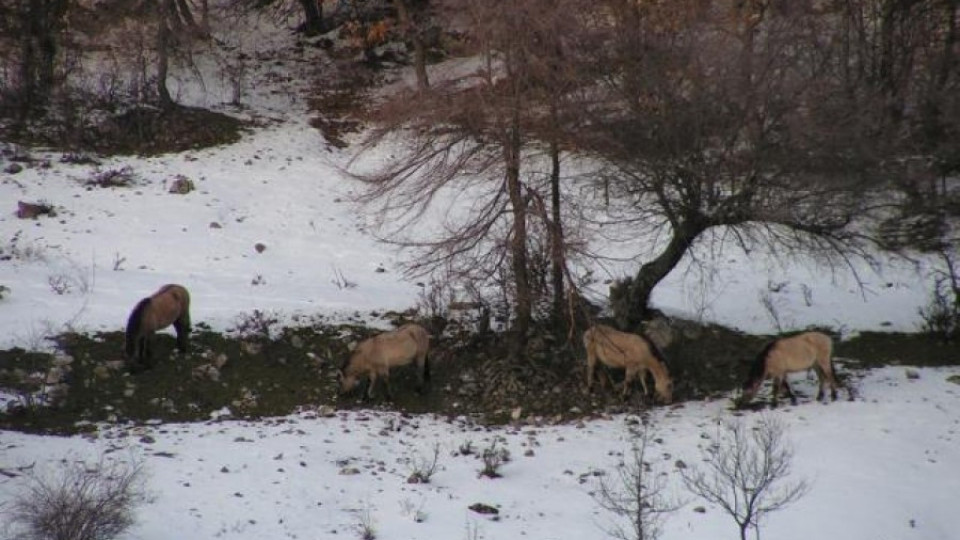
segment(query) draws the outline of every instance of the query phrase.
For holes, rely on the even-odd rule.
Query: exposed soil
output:
[[[0,415],[0,428],[53,433],[70,433],[87,429],[95,422],[206,421],[229,410],[231,417],[253,418],[288,414],[301,408],[345,409],[370,407],[453,416],[469,414],[486,423],[504,423],[516,418],[567,421],[587,416],[657,406],[636,387],[627,401],[619,397],[621,373],[611,371],[599,377],[614,382],[584,393],[584,362],[581,347],[566,345],[543,331],[532,341],[529,359],[519,364],[507,362],[503,336],[480,336],[462,331],[434,341],[431,356],[431,384],[423,395],[416,391],[416,373],[412,366],[395,369],[391,377],[394,400],[387,399],[380,387],[372,401],[365,401],[361,390],[350,396],[337,395],[337,367],[348,354],[348,342],[372,332],[360,326],[318,324],[284,329],[272,340],[265,333],[249,332],[242,336],[219,334],[200,327],[192,334],[191,353],[176,355],[172,335],[157,335],[155,366],[132,375],[121,365],[122,332],[60,336],[61,353],[73,359],[66,380],[70,390],[56,406],[23,406],[23,399]],[[749,362],[767,340],[715,326],[703,327],[685,325],[684,333],[665,350],[675,382],[675,407],[688,400],[718,397],[736,388],[745,376]],[[867,333],[838,345],[836,353],[839,374],[851,382],[863,368],[892,364],[939,365],[960,363],[960,347],[920,334]],[[13,349],[0,352],[0,386],[20,389],[22,395],[39,384],[24,383],[24,373],[45,373],[57,356]],[[211,377],[210,364],[226,361]]]

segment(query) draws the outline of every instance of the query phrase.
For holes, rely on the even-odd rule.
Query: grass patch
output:
[[[644,398],[638,384],[629,398],[621,399],[617,385],[622,379],[622,371],[599,372],[614,384],[585,395],[585,356],[578,341],[568,344],[559,339],[533,339],[527,363],[508,362],[503,337],[493,334],[483,337],[455,331],[443,338],[432,338],[430,391],[417,393],[416,367],[407,365],[390,371],[394,400],[379,395],[371,402],[364,401],[360,390],[349,396],[338,396],[337,368],[348,355],[348,343],[377,333],[366,326],[316,324],[299,327],[272,327],[269,332],[236,332],[221,335],[199,325],[191,340],[191,352],[183,356],[175,354],[175,340],[171,333],[157,334],[155,367],[132,376],[122,369],[123,333],[118,331],[93,335],[65,334],[57,339],[61,353],[73,357],[66,378],[70,390],[56,407],[13,407],[0,416],[0,429],[61,433],[81,432],[95,422],[205,421],[227,409],[233,417],[252,418],[287,415],[302,408],[331,407],[336,409],[385,408],[413,414],[430,413],[452,416],[468,414],[485,423],[496,424],[530,417],[565,421],[602,412],[622,412],[652,405],[652,397]],[[717,326],[684,325],[677,338],[665,351],[679,401],[720,396],[740,387],[751,361],[772,336],[751,336]],[[836,355],[846,361],[840,371],[903,364],[927,366],[960,364],[957,350],[925,334],[866,333],[836,346]],[[15,349],[0,351],[0,386],[22,396],[36,380],[23,374],[44,373],[54,361],[53,355]]]

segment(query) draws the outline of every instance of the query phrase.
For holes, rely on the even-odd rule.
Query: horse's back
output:
[[[612,367],[622,368],[635,363],[646,365],[657,360],[658,355],[653,352],[651,345],[644,337],[635,334],[623,332],[606,325],[598,324],[589,328],[584,334],[584,344],[589,353],[591,349],[600,359],[604,363]]]
[[[427,354],[429,345],[429,335],[423,327],[414,323],[409,323],[389,332],[385,332],[373,337],[358,345],[358,351],[370,361],[387,367],[404,365]]]
[[[407,323],[396,330],[397,333],[407,335],[415,343],[417,354],[426,354],[429,349],[429,334],[423,326],[415,323]]]
[[[150,297],[150,309],[155,329],[159,329],[168,326],[182,317],[182,316],[189,317],[190,296],[186,288],[177,284],[167,284],[162,287]]]
[[[770,352],[771,359],[782,363],[784,368],[790,371],[806,369],[819,362],[829,362],[832,350],[832,339],[824,333],[814,331],[810,331],[779,340]]]

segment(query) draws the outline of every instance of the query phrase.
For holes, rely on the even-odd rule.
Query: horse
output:
[[[610,367],[625,369],[622,394],[625,398],[630,390],[630,382],[638,375],[645,395],[649,394],[646,379],[647,370],[654,376],[656,395],[666,404],[672,403],[673,382],[668,372],[664,355],[656,345],[647,336],[621,332],[609,326],[597,324],[591,327],[584,333],[583,340],[587,355],[587,392],[591,389],[597,360]]]
[[[136,304],[127,321],[124,350],[126,359],[131,368],[152,367],[152,342],[154,333],[172,324],[176,330],[178,351],[186,354],[188,347],[188,335],[190,331],[190,295],[185,287],[175,284],[169,284],[162,287],[152,295],[143,299]]]
[[[772,399],[772,406],[777,407],[779,389],[782,385],[792,404],[796,406],[797,400],[787,381],[786,374],[793,372],[803,371],[813,368],[817,371],[819,382],[819,391],[817,395],[817,402],[824,398],[825,384],[830,383],[832,400],[837,400],[837,388],[839,384],[835,376],[832,361],[832,339],[822,332],[810,331],[792,336],[779,338],[768,343],[754,361],[743,387],[739,405],[744,407],[753,398],[764,381],[769,378],[773,380]]]
[[[389,371],[391,367],[405,366],[416,360],[418,381],[418,393],[423,391],[425,382],[429,382],[430,370],[428,354],[429,350],[429,335],[423,327],[414,323],[408,323],[392,331],[382,333],[360,342],[339,371],[341,385],[340,394],[347,394],[356,387],[361,377],[365,376],[370,380],[365,398],[372,399],[376,380],[381,377],[388,399],[393,398],[389,380]]]

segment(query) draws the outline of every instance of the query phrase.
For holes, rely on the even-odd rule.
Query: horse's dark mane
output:
[[[668,363],[664,354],[658,345],[646,334],[641,332],[640,337],[646,341],[654,357],[669,371],[669,367]]]
[[[133,339],[139,331],[143,321],[144,314],[151,301],[150,297],[146,297],[139,302],[135,307],[128,320],[126,330],[126,336],[128,341]]]
[[[747,380],[747,384],[751,384],[764,376],[765,366],[767,357],[779,340],[773,340],[766,344],[765,346],[753,362],[750,369]]]
[[[356,351],[356,347],[352,351],[348,351],[348,354],[341,361],[339,367],[339,372],[345,372],[351,361],[352,360],[354,351]],[[356,345],[359,346],[359,341]]]

